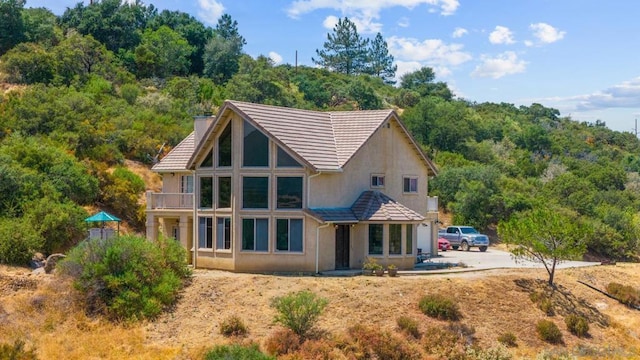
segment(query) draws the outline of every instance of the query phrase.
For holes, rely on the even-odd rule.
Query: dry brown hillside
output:
[[[429,326],[446,326],[445,322],[431,319],[420,313],[416,304],[423,295],[433,293],[443,294],[461,303],[462,316],[460,323],[474,329],[477,344],[485,348],[494,346],[499,335],[508,331],[516,335],[518,346],[511,349],[515,358],[534,358],[543,351],[560,353],[569,352],[583,358],[640,358],[640,313],[578,283],[582,280],[602,289],[612,280],[636,287],[640,285],[640,264],[617,264],[619,265],[560,270],[557,276],[558,290],[552,295],[556,315],[548,317],[531,302],[529,293],[543,288],[544,270],[495,270],[475,273],[389,277],[325,277],[260,275],[197,270],[175,309],[152,323],[117,325],[85,316],[74,300],[70,286],[52,275],[31,275],[27,269],[0,267],[0,343],[23,339],[28,347],[36,349],[39,358],[94,359],[199,359],[208,347],[230,341],[219,334],[219,321],[231,315],[239,315],[248,326],[250,334],[243,341],[261,343],[279,327],[272,323],[274,311],[269,305],[272,297],[307,288],[330,300],[319,326],[330,334],[340,334],[353,324],[366,324],[396,332],[396,318],[403,314],[418,319],[422,332]],[[565,344],[549,345],[536,338],[535,323],[544,318],[552,319],[562,331]],[[590,337],[578,339],[567,331],[563,320],[565,315],[574,311],[590,318]]]

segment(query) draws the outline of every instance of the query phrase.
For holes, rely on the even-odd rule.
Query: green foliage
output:
[[[205,360],[228,360],[232,359],[253,360],[275,360],[275,358],[264,354],[261,352],[256,344],[248,346],[244,346],[239,344],[233,344],[229,345],[218,345],[216,346],[205,354]]]
[[[378,77],[388,84],[394,84],[395,82],[393,79],[397,70],[397,65],[393,65],[394,57],[389,53],[386,41],[382,37],[381,33],[377,32],[375,39],[371,43],[369,58],[369,65],[365,72],[374,75]]]
[[[13,360],[36,360],[38,359],[36,351],[33,349],[26,349],[24,342],[20,340],[16,340],[13,344],[8,344],[4,343],[0,344],[0,359]]]
[[[60,273],[74,277],[74,284],[83,296],[88,312],[103,314],[114,320],[133,320],[157,317],[164,309],[175,302],[184,280],[190,273],[186,265],[186,252],[175,240],[162,238],[155,244],[141,237],[131,236],[120,236],[109,239],[92,239],[84,241],[70,251],[66,259],[59,264]]]
[[[312,58],[312,61],[316,64],[327,69],[340,73],[351,75],[365,73],[368,59],[368,50],[369,40],[361,37],[358,33],[355,23],[346,18],[340,18],[334,28],[332,33],[327,34],[327,40],[323,46],[323,50],[316,50],[317,58]]]
[[[417,339],[420,338],[421,334],[418,327],[418,321],[410,317],[406,316],[401,316],[396,319],[398,328],[408,334]]]
[[[26,266],[31,259],[34,253],[41,250],[44,242],[42,238],[27,219],[23,218],[0,218],[0,263],[5,264]]]
[[[2,14],[2,20],[0,23],[0,56],[4,54],[15,45],[23,41],[24,37],[24,22],[22,16],[22,12],[25,4],[25,0],[0,0],[0,14]]]
[[[466,358],[470,360],[509,360],[513,359],[513,355],[509,350],[504,344],[498,344],[498,345],[491,347],[487,349],[478,349],[471,347],[468,348],[466,354]]]
[[[549,320],[540,320],[536,325],[536,330],[539,337],[542,340],[549,343],[556,344],[562,343],[563,341],[562,333],[558,327],[553,321]]]
[[[73,202],[68,200],[58,200],[47,196],[40,199],[29,202],[24,211],[24,220],[31,224],[34,229],[44,241],[43,246],[38,250],[47,254],[63,252],[75,245],[81,240],[86,237],[87,223],[83,220],[88,217],[88,213],[84,209]]]
[[[193,51],[193,49],[186,40],[178,33],[164,25],[156,30],[147,29],[142,36],[141,44],[135,50],[135,59],[138,77],[155,77],[166,78],[175,75],[186,75],[190,67],[190,56]]]
[[[468,348],[467,334],[464,334],[449,327],[435,326],[429,326],[422,337],[422,344],[426,352],[439,358],[444,359],[463,360],[467,359],[466,353]]]
[[[452,100],[453,94],[445,83],[439,82],[434,84],[435,74],[432,68],[428,67],[422,67],[422,68],[413,72],[405,73],[401,78],[400,86],[402,89],[414,91],[421,97],[432,96],[439,97],[445,100]]]
[[[421,298],[418,305],[420,310],[426,315],[442,320],[448,320],[455,321],[459,320],[462,316],[456,302],[439,294],[429,294],[431,295],[426,295]]]
[[[246,45],[246,40],[239,34],[237,21],[233,20],[229,14],[223,14],[216,26],[214,30],[214,34],[207,43],[204,49],[203,59],[204,63],[204,75],[210,78],[217,84],[223,84],[230,80],[234,74],[238,72],[239,68],[239,61],[242,55],[243,46]]]
[[[2,72],[7,74],[7,81],[22,84],[49,83],[53,80],[54,74],[54,57],[40,45],[33,43],[21,43],[7,51],[1,58],[0,69]]]
[[[105,171],[99,170],[100,186],[100,198],[103,204],[112,209],[119,214],[131,224],[136,227],[141,228],[144,221],[144,215],[142,205],[138,204],[138,200],[145,188],[144,181],[138,176],[124,167],[117,167],[112,173]]]
[[[561,209],[541,208],[514,214],[509,221],[499,223],[498,234],[504,242],[515,246],[510,250],[515,257],[538,262],[543,264],[549,276],[548,283],[553,286],[556,266],[560,261],[578,258],[584,254],[586,247],[584,242],[585,234],[588,230],[573,217]]]
[[[511,347],[516,347],[517,345],[517,339],[516,335],[511,332],[507,332],[500,334],[497,339],[497,341],[506,346]]]
[[[569,314],[564,319],[568,330],[573,334],[579,337],[584,337],[588,335],[589,329],[589,325],[588,321],[585,317],[573,314]]]
[[[232,315],[222,320],[220,324],[220,333],[226,337],[237,336],[245,336],[248,332],[247,326],[244,323],[238,316]]]
[[[296,334],[304,339],[311,336],[319,317],[328,303],[326,299],[319,297],[311,291],[305,290],[279,297],[274,298],[271,305],[275,308],[278,313],[273,320],[290,329]]]
[[[376,328],[369,327],[361,325],[356,325],[348,328],[348,334],[357,348],[359,353],[368,354],[370,358],[396,360],[403,360],[420,359],[421,357],[414,347],[406,340],[392,333]]]
[[[617,299],[623,303],[631,307],[640,307],[640,290],[631,286],[629,286],[614,282],[610,282],[606,287],[606,291],[612,295]]]

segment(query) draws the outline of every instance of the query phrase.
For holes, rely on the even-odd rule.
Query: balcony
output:
[[[194,194],[190,193],[156,193],[149,191],[146,193],[147,201],[147,210],[192,210],[193,208]]]

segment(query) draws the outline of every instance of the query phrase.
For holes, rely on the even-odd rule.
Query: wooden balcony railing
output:
[[[190,193],[155,193],[148,191],[147,194],[147,210],[162,209],[193,209],[194,194]]]

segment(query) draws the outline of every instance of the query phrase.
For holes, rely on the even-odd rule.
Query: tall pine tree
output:
[[[397,65],[394,65],[394,57],[389,53],[386,41],[382,37],[381,33],[378,33],[373,41],[369,50],[369,65],[366,72],[380,78],[387,84],[393,84],[396,82],[393,79],[397,70]]]
[[[246,42],[244,38],[239,34],[237,21],[232,20],[231,15],[225,14],[219,20],[214,31],[214,35],[209,41],[205,47],[204,54],[204,74],[212,79],[219,84],[224,84],[239,70],[239,61],[242,54],[242,49]]]
[[[315,49],[319,59],[311,58],[314,63],[331,70],[348,75],[364,73],[367,65],[369,52],[368,49],[369,40],[363,38],[359,35],[355,24],[345,17],[339,20],[332,33],[327,34],[327,41],[323,44],[324,50]]]

